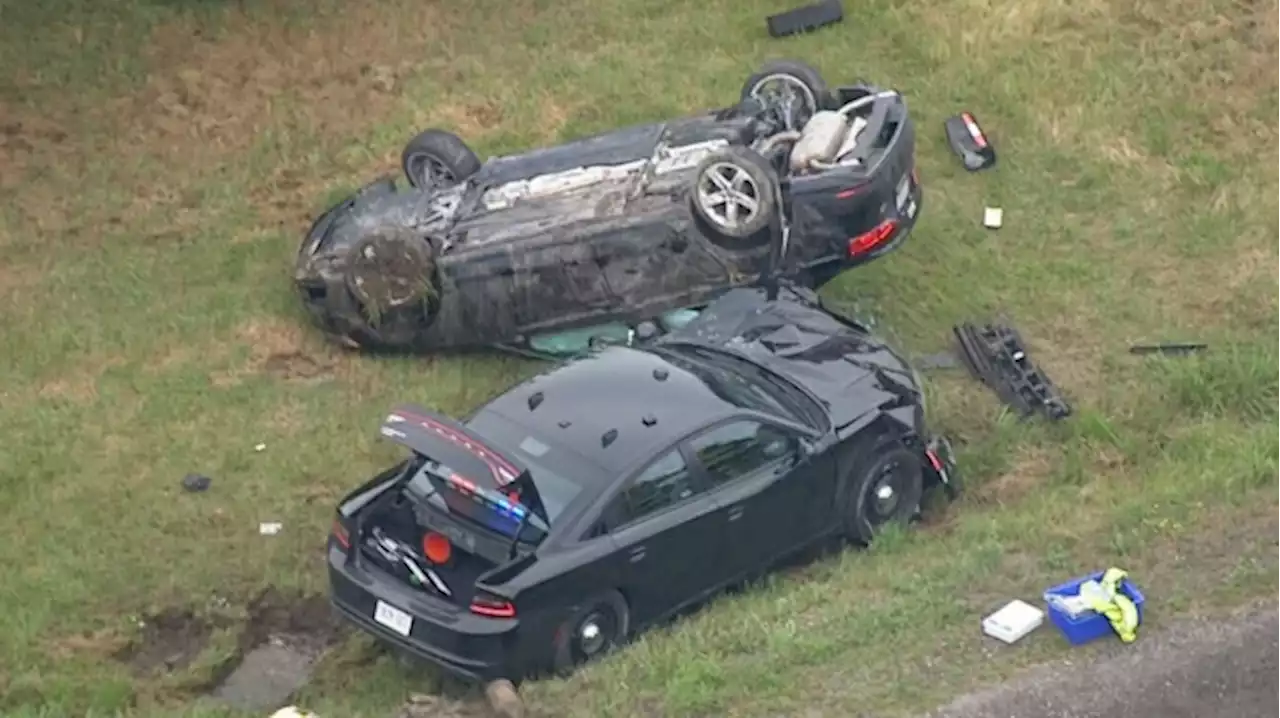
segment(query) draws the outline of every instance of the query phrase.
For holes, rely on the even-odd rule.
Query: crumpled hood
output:
[[[772,302],[761,288],[747,288],[730,290],[687,326],[665,337],[664,341],[702,344],[734,351],[754,360],[808,390],[824,404],[837,431],[873,418],[878,411],[888,411],[913,427],[919,422],[922,400],[917,375],[901,355],[851,320],[839,318],[823,308],[815,292],[784,286]]]

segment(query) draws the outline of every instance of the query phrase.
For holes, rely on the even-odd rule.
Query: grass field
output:
[[[980,386],[951,372],[932,376],[934,421],[958,440],[971,492],[916,531],[864,552],[845,552],[784,573],[760,588],[727,598],[566,681],[531,684],[524,691],[536,716],[892,714],[921,709],[1065,650],[1047,631],[1024,646],[998,649],[978,637],[978,617],[1015,595],[1031,600],[1054,581],[1115,563],[1129,570],[1149,595],[1149,631],[1173,615],[1275,593],[1277,582],[1277,170],[1277,0],[961,0],[848,2],[845,24],[785,43],[765,37],[762,17],[789,4],[759,0],[527,0],[303,2],[0,0],[0,326],[0,518],[10,539],[0,544],[0,712],[7,716],[222,715],[198,697],[261,620],[251,603],[268,586],[280,602],[324,592],[322,545],[335,499],[394,454],[375,440],[375,420],[392,401],[413,400],[450,412],[469,408],[537,364],[508,358],[373,360],[331,349],[309,329],[288,285],[291,257],[310,216],[337,193],[394,168],[402,142],[427,124],[453,128],[489,154],[731,102],[754,65],[777,55],[808,59],[834,81],[862,77],[903,89],[921,131],[919,162],[926,193],[922,221],[902,251],[836,282],[824,293],[870,310],[912,351],[941,350],[953,322],[1008,312],[1031,342],[1035,356],[1078,408],[1072,421],[1053,426],[1012,422]],[[389,716],[410,692],[440,688],[429,670],[406,668],[357,637],[334,647],[298,701],[326,716]],[[975,112],[998,144],[999,169],[970,176],[946,153],[940,122],[961,108]],[[1202,338],[1214,347],[1202,357],[1144,362],[1126,354],[1130,341]],[[178,483],[190,471],[214,477],[208,493],[185,494]],[[983,205],[1004,207],[1005,228],[992,233],[979,226]],[[282,521],[280,535],[259,536],[259,521]]]

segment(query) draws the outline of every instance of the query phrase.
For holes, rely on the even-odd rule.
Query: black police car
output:
[[[771,298],[764,289],[736,288],[713,302],[689,325],[641,346],[612,346],[560,364],[504,393],[460,421],[409,404],[392,410],[381,427],[382,435],[408,448],[408,456],[342,499],[327,546],[332,602],[343,617],[387,642],[468,678],[487,680],[566,670],[607,650],[624,638],[826,536],[841,535],[865,545],[889,522],[906,522],[916,515],[926,489],[956,486],[948,443],[927,431],[919,379],[903,358],[857,323],[826,311],[812,291],[783,287]]]

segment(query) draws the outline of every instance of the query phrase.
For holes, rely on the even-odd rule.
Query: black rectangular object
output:
[[[822,0],[822,1],[794,9],[767,17],[767,25],[770,36],[777,38],[814,30],[843,20],[843,9],[841,0]]]
[[[948,143],[953,152],[961,159],[966,169],[972,172],[988,168],[996,164],[996,153],[988,138],[971,112],[963,112],[948,119],[943,123]]]
[[[973,375],[994,391],[1004,403],[1018,410],[1024,418],[1040,412],[1052,420],[1061,420],[1073,412],[1049,378],[1028,358],[1026,346],[1017,330],[1009,326],[990,324],[980,326],[968,322],[955,326],[953,330],[959,344],[961,357]]]

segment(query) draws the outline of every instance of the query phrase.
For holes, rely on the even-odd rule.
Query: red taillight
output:
[[[898,222],[894,219],[886,219],[871,230],[855,238],[849,240],[848,249],[848,254],[850,258],[856,257],[871,251],[891,238],[897,230]]]
[[[847,200],[859,194],[870,186],[869,182],[864,184],[853,186],[840,191],[836,194],[836,198],[840,200]]]
[[[496,618],[512,618],[517,614],[513,603],[504,599],[489,595],[477,594],[472,600],[470,607],[472,613],[482,616]]]
[[[335,519],[331,529],[331,536],[345,549],[350,549],[350,539],[348,530],[343,524],[340,519]]]
[[[918,168],[913,167],[910,173],[913,185],[919,185],[919,179]]]
[[[423,551],[426,558],[434,564],[444,564],[448,562],[451,556],[451,545],[447,538],[439,533],[429,532],[423,537]]]

